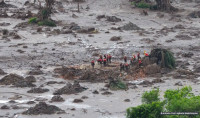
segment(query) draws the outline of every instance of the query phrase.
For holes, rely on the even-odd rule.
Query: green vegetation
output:
[[[109,88],[112,90],[124,90],[128,89],[127,85],[124,83],[119,79],[115,80],[111,80],[109,83]]]
[[[166,51],[164,54],[165,66],[172,69],[173,68],[175,68],[175,58],[174,58],[172,53],[170,51]]]
[[[30,18],[28,22],[29,23],[31,23],[36,24],[37,22],[37,18],[35,17],[31,18]]]
[[[143,93],[142,98],[142,103],[148,104],[152,104],[150,103],[155,102],[160,100],[159,97],[159,89],[155,89],[157,90],[153,90],[149,92],[145,91],[147,92]]]
[[[137,3],[135,2],[131,2],[131,5],[134,5],[138,8],[150,8],[151,6],[151,5],[143,1],[141,1]]]
[[[196,96],[192,93],[192,89],[193,88],[185,86],[184,88],[175,90],[169,90],[165,91],[164,98],[163,102],[159,100],[159,90],[153,90],[149,92],[145,92],[142,96],[143,102],[143,104],[136,107],[132,107],[127,109],[127,118],[200,118],[200,114],[198,115],[160,115],[161,112],[196,112],[200,113],[200,96]],[[149,98],[152,96],[154,98]],[[149,95],[152,94],[154,95]]]
[[[157,48],[158,49],[153,49],[150,54],[150,57],[153,58],[153,57],[157,58],[157,62],[161,62],[160,63],[162,67],[166,67],[171,69],[175,68],[175,59],[171,51],[165,49],[161,49]]]
[[[50,20],[46,20],[48,19],[38,22],[38,25],[42,26],[46,26],[55,27],[56,26],[55,22],[54,22]]]
[[[31,18],[30,18],[28,22],[28,23],[33,24],[38,24],[40,26],[46,26],[55,27],[56,26],[55,22],[47,19],[41,21],[37,21],[39,20],[35,17]]]

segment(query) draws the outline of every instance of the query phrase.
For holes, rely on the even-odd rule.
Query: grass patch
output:
[[[38,25],[41,26],[46,26],[55,27],[56,25],[54,21],[49,20],[46,20],[38,22]]]
[[[131,2],[131,5],[133,5],[137,7],[138,8],[150,8],[151,6],[151,5],[143,1],[137,3],[135,2]]]
[[[36,24],[37,22],[37,18],[35,17],[33,17],[29,19],[28,23],[32,24]]]

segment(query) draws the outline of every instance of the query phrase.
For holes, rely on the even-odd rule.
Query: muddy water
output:
[[[189,85],[193,87],[193,92],[197,95],[199,95],[199,83],[194,83],[185,79],[174,79],[170,77],[160,77],[165,80],[165,83],[155,84],[151,87],[144,87],[139,85],[135,90],[131,88],[126,91],[111,91],[113,95],[102,95],[100,89],[105,88],[105,83],[81,83],[81,85],[89,89],[76,95],[62,95],[66,102],[61,103],[50,103],[51,98],[54,91],[66,85],[64,84],[60,84],[46,85],[45,83],[49,81],[56,81],[73,82],[68,80],[64,80],[53,76],[54,74],[53,69],[58,67],[65,66],[90,63],[91,59],[97,59],[98,57],[91,56],[95,53],[101,54],[110,53],[113,57],[113,61],[122,61],[121,59],[125,54],[129,57],[134,53],[140,52],[142,54],[145,49],[150,54],[150,50],[155,47],[161,47],[171,49],[178,61],[185,62],[189,62],[187,69],[193,70],[195,64],[200,64],[199,59],[200,52],[198,51],[190,50],[191,47],[200,46],[200,42],[199,37],[191,36],[193,40],[180,40],[175,37],[179,34],[190,35],[190,32],[198,32],[200,24],[198,19],[189,19],[186,17],[189,12],[196,9],[196,3],[188,3],[174,4],[178,7],[187,9],[185,11],[177,13],[182,16],[180,20],[176,16],[173,20],[171,14],[165,13],[163,18],[157,17],[157,11],[148,11],[148,16],[140,15],[141,9],[133,9],[127,0],[117,0],[113,1],[109,0],[86,0],[86,2],[81,4],[81,13],[73,12],[76,8],[76,4],[63,2],[64,8],[66,12],[62,13],[59,12],[52,15],[53,20],[63,20],[63,26],[60,26],[50,29],[60,29],[65,25],[74,22],[81,26],[90,27],[95,27],[99,32],[92,37],[88,36],[90,34],[82,34],[76,33],[76,37],[72,34],[49,35],[47,32],[36,32],[36,27],[28,27],[24,29],[15,29],[22,39],[18,40],[10,38],[0,40],[0,66],[6,73],[15,73],[24,77],[28,76],[27,72],[39,66],[42,66],[41,70],[45,73],[44,74],[35,76],[37,79],[36,85],[39,86],[44,85],[44,88],[47,88],[51,91],[41,94],[29,94],[26,92],[32,88],[15,88],[11,86],[0,85],[0,106],[5,105],[11,106],[10,99],[9,98],[19,94],[23,98],[19,98],[14,105],[18,105],[24,107],[20,109],[0,110],[0,116],[4,117],[29,118],[56,118],[60,117],[64,118],[68,117],[73,118],[125,118],[125,112],[128,107],[136,106],[141,104],[141,96],[144,91],[148,91],[152,88],[160,88],[162,97],[164,91],[170,88],[171,89],[181,88],[181,86],[174,86],[175,83],[181,81],[184,86]],[[47,103],[50,104],[55,105],[66,111],[66,114],[44,115],[31,116],[21,115],[21,112],[36,104],[28,105],[25,102],[34,100],[37,98],[45,98]],[[141,32],[137,31],[121,31],[111,30],[111,26],[116,28],[124,25],[129,22],[133,23],[146,30]],[[8,26],[0,26],[0,29],[14,30],[13,28],[19,23],[24,22],[24,20],[9,18],[0,18],[0,23],[12,23]],[[113,23],[106,21],[106,19],[97,20],[96,17],[104,14],[110,16],[116,16],[122,19],[122,22]],[[18,7],[22,7],[25,0],[10,1]],[[134,84],[138,84],[145,80],[151,80],[155,78],[141,78],[138,80],[129,82]],[[84,103],[73,103],[73,99],[79,99],[83,96],[87,96],[89,99],[83,99]],[[191,58],[185,58],[180,55],[187,52],[191,52],[195,55]],[[113,36],[121,36],[122,40],[115,42],[109,40]],[[166,28],[173,28],[173,30],[166,33],[161,32],[161,29]],[[186,29],[174,29],[174,27],[179,24],[183,25]],[[25,7],[25,10],[37,11],[34,7]],[[93,90],[98,90],[100,94],[93,94]],[[76,14],[79,18],[73,18],[71,14]],[[18,53],[18,49],[25,51],[24,53]],[[144,41],[148,37],[152,42]],[[173,39],[175,40],[169,43],[165,41]],[[125,99],[130,99],[130,102],[124,102]],[[71,45],[70,42],[75,43],[75,45]],[[28,46],[28,48],[23,48],[23,46]],[[90,9],[86,10],[87,5]],[[42,28],[45,30],[46,26]],[[108,31],[110,33],[104,33]],[[195,79],[200,79],[199,77]]]

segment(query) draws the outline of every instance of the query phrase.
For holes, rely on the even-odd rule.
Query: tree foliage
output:
[[[192,88],[186,86],[181,89],[173,90],[166,90],[164,94],[164,99],[165,100],[161,101],[157,99],[159,90],[153,90],[149,92],[145,92],[142,97],[146,99],[145,102],[142,103],[145,103],[136,107],[132,107],[127,109],[127,118],[200,118],[200,114],[196,115],[161,115],[161,112],[196,112],[200,113],[200,96],[195,96],[192,92]],[[150,96],[154,97],[150,99]],[[152,94],[154,95],[149,95]]]

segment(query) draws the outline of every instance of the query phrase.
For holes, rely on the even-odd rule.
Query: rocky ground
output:
[[[153,88],[159,88],[162,96],[165,90],[179,88],[186,85],[192,87],[195,94],[199,95],[200,63],[200,32],[200,24],[199,20],[200,14],[198,11],[200,4],[197,0],[192,2],[183,1],[177,1],[172,4],[180,10],[172,14],[156,11],[151,11],[147,10],[148,15],[144,15],[141,9],[135,8],[126,0],[117,0],[113,1],[109,0],[87,0],[80,4],[81,8],[80,13],[76,12],[76,8],[77,4],[71,1],[58,0],[55,5],[52,19],[57,21],[58,26],[52,28],[33,25],[27,23],[28,19],[37,13],[38,5],[34,5],[23,0],[16,0],[14,1],[6,1],[7,5],[1,6],[0,15],[0,98],[0,109],[1,107],[0,117],[7,118],[57,118],[61,117],[82,118],[125,118],[126,109],[129,107],[140,105],[142,93]],[[135,73],[122,73],[122,78],[128,85],[129,90],[124,90],[114,91],[105,86],[108,82],[108,75],[114,72],[113,76],[119,76],[119,64],[122,60],[123,56],[131,57],[132,54],[141,53],[145,50],[149,53],[154,47],[159,48],[165,48],[171,50],[174,54],[177,66],[175,70],[168,72],[162,71],[155,75],[145,74],[139,75]],[[85,70],[85,68],[89,68],[90,60],[97,59],[99,54],[104,54],[109,52],[113,57],[113,64],[109,67],[105,67],[95,66],[94,70]]]

